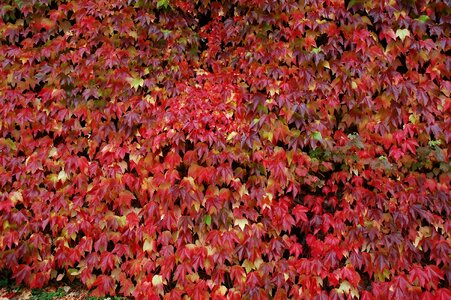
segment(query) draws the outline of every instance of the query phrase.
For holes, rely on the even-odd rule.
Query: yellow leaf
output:
[[[124,227],[126,224],[126,216],[116,216],[118,223],[118,224],[120,227]]]
[[[152,279],[152,285],[155,286],[161,285],[163,283],[162,276],[160,275],[154,275]]]
[[[263,262],[264,261],[260,258],[256,258],[254,262],[255,268],[258,269],[259,269],[259,268]]]
[[[236,226],[238,225],[242,231],[243,229],[244,231],[245,226],[249,224],[248,223],[247,219],[235,219],[234,224]]]
[[[224,286],[222,284],[218,290],[219,294],[223,296],[227,293],[227,288]]]
[[[139,38],[138,37],[138,36],[136,31],[129,31],[129,33],[128,33],[130,37],[134,38],[135,39]]]
[[[13,203],[15,206],[17,202],[23,202],[23,197],[21,191],[15,191],[11,193],[10,199]]]
[[[407,29],[397,29],[396,33],[395,33],[397,37],[399,37],[403,42],[406,37],[406,36],[410,36],[410,31]]]
[[[4,221],[3,225],[3,229],[6,230],[10,228],[10,224],[9,221]]]
[[[349,282],[347,281],[343,281],[340,285],[340,286],[337,291],[338,293],[343,294],[343,293],[348,294],[350,292],[351,288],[351,286]]]
[[[199,69],[194,69],[194,72],[195,70],[197,76],[208,75],[209,73],[203,69],[197,68]]]
[[[246,259],[245,259],[243,263],[242,262],[242,267],[244,267],[246,271],[246,273],[250,273],[251,271],[255,269],[255,265],[250,261]]]
[[[58,180],[60,180],[64,183],[67,179],[68,178],[67,173],[63,170],[61,170],[58,175]]]
[[[156,103],[155,97],[154,99],[151,95],[146,95],[144,99],[150,104],[152,104],[152,105]]]
[[[280,89],[275,87],[270,87],[269,90],[269,92],[272,97],[277,94],[277,96],[280,92]]]
[[[152,251],[154,247],[153,246],[153,241],[150,241],[146,239],[143,246],[143,251]]]
[[[49,152],[48,157],[50,158],[55,156],[59,153],[58,152],[56,147],[52,147]]]
[[[229,135],[228,134],[227,141],[231,141],[237,134],[237,132],[233,131],[235,132],[231,132]]]

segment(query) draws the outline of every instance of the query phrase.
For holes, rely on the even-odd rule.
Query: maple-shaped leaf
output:
[[[116,294],[115,289],[116,289],[116,285],[113,278],[109,276],[105,275],[99,275],[93,284],[93,286],[97,288],[95,288],[92,293],[92,296],[99,297],[103,297],[107,295],[109,295],[113,296]]]
[[[335,251],[329,251],[324,255],[324,259],[323,261],[325,266],[332,268],[336,268],[336,265],[337,267],[339,261]]]
[[[404,155],[404,151],[401,151],[403,150],[397,147],[398,146],[393,145],[390,149],[389,155],[397,161]]]
[[[79,243],[78,246],[79,249],[84,252],[91,252],[92,247],[93,243],[93,241],[91,237],[86,237],[86,236],[82,238]]]
[[[169,7],[170,5],[170,0],[158,0],[157,3],[157,9],[163,8],[165,9]]]
[[[244,268],[240,266],[236,265],[234,265],[233,267],[232,265],[230,272],[230,276],[236,286],[242,286],[246,279],[246,274]]]
[[[290,247],[289,249],[290,253],[291,254],[295,256],[295,258],[298,258],[303,252],[303,248],[301,244],[297,243],[293,243]]]
[[[29,266],[24,264],[19,264],[15,269],[12,278],[16,280],[16,284],[18,285],[22,283],[29,284],[32,270],[33,269]]]
[[[108,243],[108,237],[106,233],[102,233],[95,243],[94,244],[94,248],[96,252],[101,252],[106,251],[106,250]]]
[[[42,272],[35,274],[32,275],[30,281],[29,285],[31,286],[29,287],[34,289],[34,288],[38,289],[43,287],[43,286],[47,284],[50,279],[50,271],[46,272]]]
[[[283,229],[289,232],[290,233],[293,226],[295,226],[295,221],[291,215],[289,214],[285,214],[285,215],[282,219],[282,225]]]
[[[397,29],[395,35],[403,41],[404,41],[404,39],[408,36],[410,36],[410,31],[407,29]]]
[[[103,273],[104,273],[108,270],[112,270],[114,268],[116,260],[116,256],[112,253],[107,251],[103,252],[102,252],[100,256],[100,267]]]
[[[309,221],[307,216],[306,214],[309,210],[308,208],[299,204],[295,206],[295,207],[292,211],[293,215],[294,214],[296,221],[296,223],[299,223],[301,220],[306,223]]]
[[[421,287],[425,287],[429,279],[429,277],[426,271],[419,265],[415,264],[411,269],[409,273],[409,279],[411,283],[415,285],[419,285]]]
[[[436,293],[436,298],[434,299],[445,300],[450,299],[451,297],[451,292],[449,288],[439,288]]]
[[[179,154],[171,151],[172,152],[169,152],[165,158],[164,163],[167,164],[168,168],[173,168],[179,166],[179,165],[181,162],[181,158]]]
[[[139,77],[131,77],[127,78],[128,83],[129,81],[130,86],[136,90],[140,87],[143,87],[144,83],[144,79],[143,79]]]
[[[186,264],[183,263],[178,265],[174,273],[174,279],[178,281],[183,284],[185,284],[187,281],[186,276],[191,273],[193,272],[192,269],[192,267]]]
[[[120,285],[121,287],[119,291],[119,294],[121,294],[127,297],[131,296],[134,291],[135,287],[132,281],[129,279],[125,277],[126,278],[120,278]]]
[[[341,278],[343,278],[349,281],[353,286],[357,286],[360,281],[360,276],[352,267],[348,266],[341,269]]]
[[[434,265],[428,265],[424,267],[425,274],[426,273],[429,280],[427,284],[435,289],[437,289],[438,283],[442,280],[444,279],[444,274],[445,272],[438,267]]]
[[[140,220],[139,216],[133,211],[129,213],[128,213],[126,217],[126,220],[127,224],[130,228],[134,228],[139,226]]]
[[[84,284],[89,288],[91,288],[96,279],[95,275],[92,274],[92,266],[90,270],[90,268],[84,268],[80,273],[80,281]]]
[[[0,211],[4,211],[5,214],[8,214],[15,205],[14,204],[10,199],[7,199],[3,201],[0,201]]]
[[[261,279],[257,272],[254,271],[247,274],[246,279],[246,285],[247,285],[252,288],[259,286],[261,283]]]

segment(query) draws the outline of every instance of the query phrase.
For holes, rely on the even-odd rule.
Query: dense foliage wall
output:
[[[310,298],[450,299],[450,207],[451,71],[450,8],[449,1],[344,1],[245,0],[225,1],[163,0],[154,1],[90,0],[64,1],[44,0],[3,0],[0,5],[0,265],[18,283],[40,288],[51,280],[78,279],[97,295],[121,295],[153,299],[180,299],[184,294],[194,299],[261,299]]]

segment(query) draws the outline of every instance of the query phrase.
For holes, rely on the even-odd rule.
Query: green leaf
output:
[[[429,19],[429,16],[426,15],[422,15],[420,16],[415,20],[417,20],[424,23],[425,21],[426,23]]]
[[[261,137],[270,140],[268,141],[272,141],[273,137],[273,132],[271,131],[262,131],[261,133]]]
[[[396,32],[396,36],[400,38],[403,42],[406,36],[410,36],[410,31],[407,29],[398,29]]]
[[[68,272],[71,276],[76,276],[80,275],[81,271],[81,270],[74,268],[70,268],[69,267]]]
[[[135,89],[139,89],[138,88],[143,86],[144,84],[144,79],[137,77],[138,78],[129,77],[127,80],[131,86],[132,87]]]
[[[165,39],[167,39],[171,33],[173,31],[164,29],[163,28],[162,32]]]
[[[318,131],[316,131],[312,133],[311,137],[315,140],[321,141],[322,140],[322,136],[320,132]]]
[[[164,8],[165,8],[165,9],[169,7],[169,0],[158,0],[157,5],[157,9]]]
[[[433,148],[437,147],[441,145],[441,141],[439,140],[432,140],[434,141],[429,141],[428,143],[429,147],[433,147]]]
[[[211,216],[210,215],[206,215],[205,217],[205,221],[206,225],[210,226],[211,224]]]
[[[316,47],[318,48],[314,48],[310,51],[314,54],[317,54],[321,52],[321,47]]]
[[[16,5],[17,5],[19,9],[22,9],[23,5],[24,5],[22,0],[16,0],[14,1]]]
[[[353,7],[357,5],[362,3],[362,1],[360,0],[350,0],[347,7],[348,10]]]
[[[6,144],[11,150],[16,151],[17,149],[16,145],[13,140],[12,140],[8,138],[0,140],[0,144]]]

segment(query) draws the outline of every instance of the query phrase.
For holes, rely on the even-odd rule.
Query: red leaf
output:
[[[115,255],[110,252],[102,252],[100,256],[100,267],[103,273],[104,273],[109,270],[111,270],[114,268],[115,262]]]
[[[257,272],[253,271],[255,272],[251,272],[248,274],[247,275],[246,281],[246,285],[252,288],[259,286],[261,283],[261,279]]]
[[[46,272],[40,272],[36,274],[32,274],[34,275],[31,277],[30,285],[30,288],[41,288],[46,284],[47,284],[50,279],[50,271]]]
[[[293,243],[290,247],[289,251],[291,252],[289,253],[295,256],[295,258],[299,258],[299,257],[303,252],[303,248],[301,244],[297,243]]]
[[[181,158],[179,154],[171,151],[171,152],[168,153],[164,161],[164,162],[168,168],[173,168],[179,166],[181,162]]]
[[[126,278],[122,278],[121,277],[120,282],[121,287],[119,293],[127,297],[131,296],[133,292],[134,288],[134,284],[133,283],[130,279]]]
[[[102,297],[108,295],[114,296],[116,294],[115,291],[116,287],[115,284],[114,279],[109,276],[103,275],[99,275],[93,284],[96,288],[92,293],[93,296],[98,297]]]
[[[360,275],[351,267],[347,266],[347,267],[342,268],[341,273],[341,278],[343,278],[350,282],[353,286],[357,286],[360,280]]]
[[[282,219],[282,225],[283,229],[291,233],[291,230],[294,225],[295,227],[295,221],[291,215],[289,214],[285,214],[285,215]]]
[[[107,233],[102,233],[98,239],[94,244],[94,250],[97,252],[102,252],[106,251],[106,250],[108,243],[108,238],[106,234]]]
[[[21,264],[17,266],[14,273],[13,274],[12,278],[15,279],[16,279],[16,284],[18,285],[22,283],[29,284],[30,282],[30,278],[32,269],[30,266],[22,264]]]
[[[428,286],[430,287],[432,286],[436,290],[439,283],[439,281],[444,279],[444,271],[438,268],[437,266],[433,265],[428,265],[424,267],[424,270],[427,275],[428,279]]]
[[[13,208],[15,206],[13,202],[9,199],[7,199],[3,201],[0,201],[0,212],[2,211],[6,214],[10,213],[12,207]]]
[[[451,292],[449,288],[441,288],[436,292],[437,298],[435,299],[440,300],[447,300],[451,299]]]
[[[174,273],[174,280],[175,280],[179,281],[182,285],[186,283],[186,275],[192,273],[192,267],[182,263],[178,265]]]
[[[302,220],[303,222],[308,223],[308,218],[306,214],[309,210],[307,207],[297,204],[295,207],[292,211],[296,219],[296,223],[298,223]]]
[[[236,286],[242,286],[243,282],[243,279],[246,278],[244,269],[241,266],[235,265],[231,267],[230,274],[231,278]]]
[[[140,219],[136,213],[132,211],[126,217],[127,224],[128,224],[130,228],[138,227],[140,222]]]

